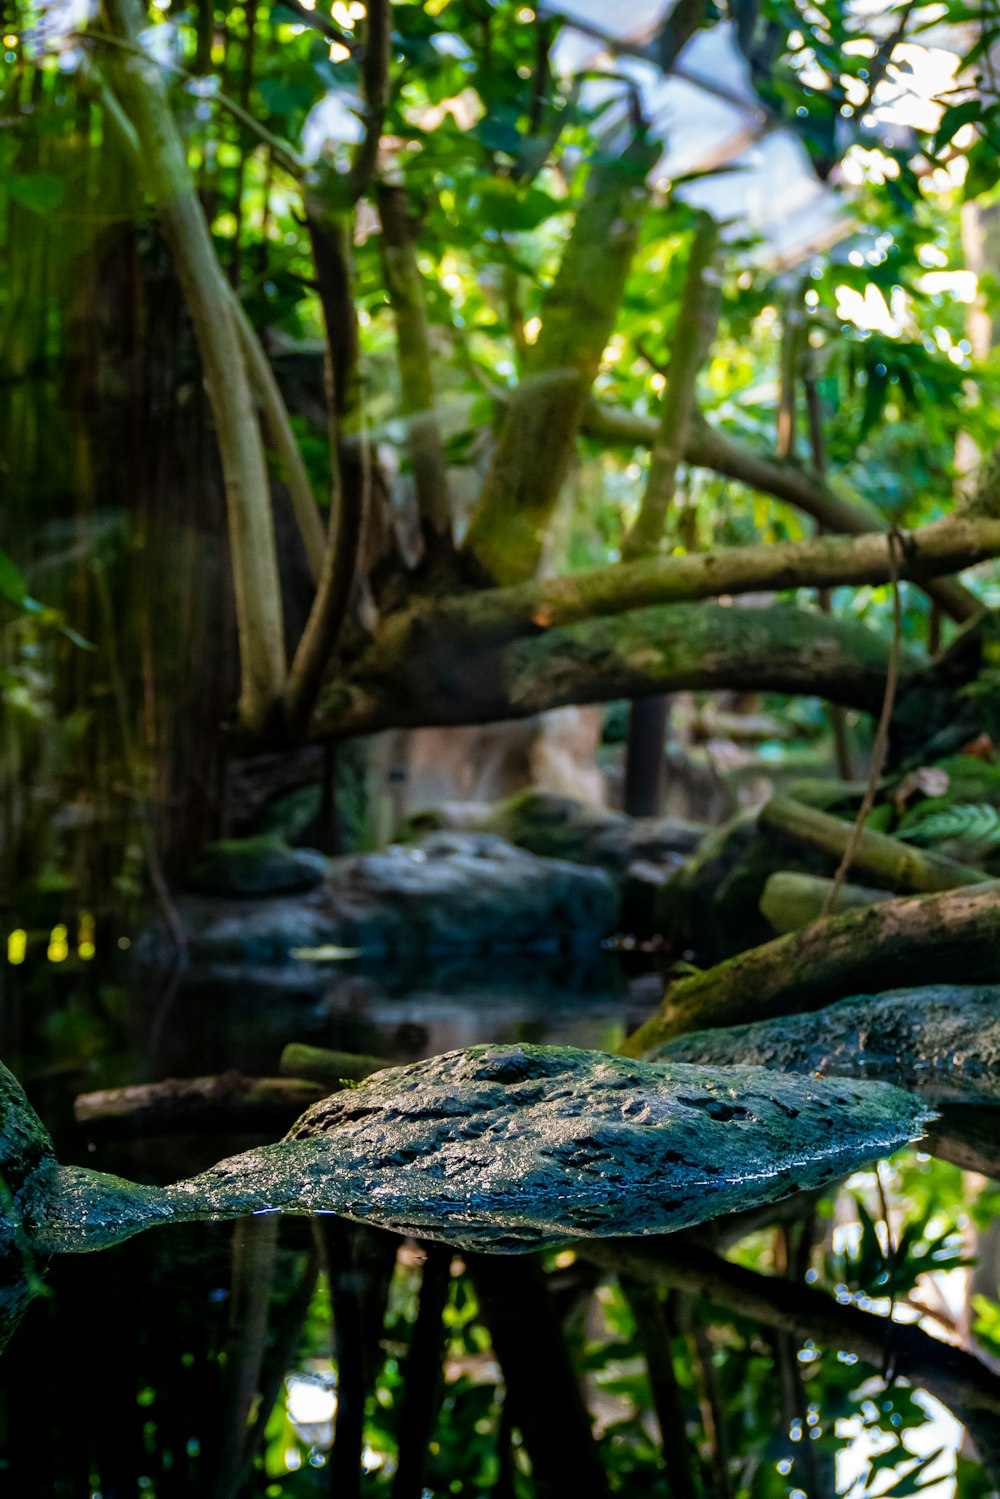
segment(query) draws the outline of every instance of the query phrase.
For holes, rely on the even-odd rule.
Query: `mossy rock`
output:
[[[313,850],[291,848],[282,838],[271,835],[260,835],[252,838],[223,840],[207,845],[196,858],[189,869],[187,882],[191,887],[208,894],[235,896],[267,896],[311,889],[319,885],[327,874],[328,862],[324,856]]]

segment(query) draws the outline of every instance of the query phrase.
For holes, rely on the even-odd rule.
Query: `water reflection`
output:
[[[1000,1382],[988,1359],[1000,1353],[995,1258],[972,1305],[962,1277],[973,1225],[988,1251],[1000,1195],[988,1182],[911,1152],[880,1173],[864,1172],[831,1204],[814,1191],[785,1204],[658,1240],[589,1242],[521,1260],[462,1253],[333,1219],[252,1218],[232,1224],[185,1224],[143,1236],[96,1255],[55,1257],[45,1268],[44,1293],[29,1306],[0,1366],[0,1452],[11,1493],[131,1495],[445,1495],[527,1499],[534,1495],[821,1496],[852,1492],[881,1470],[886,1492],[982,1499],[995,1490],[1000,1460]],[[249,1073],[272,1073],[284,1042],[301,1039],[405,1057],[473,1039],[583,1040],[617,1010],[624,1029],[641,1003],[625,978],[604,968],[556,1005],[535,961],[523,972],[504,959],[506,974],[491,982],[456,969],[402,977],[359,970],[318,974],[274,994],[235,975],[190,974],[173,995],[157,1058],[126,1065],[109,1051],[87,1086],[174,1071],[187,1075],[237,1065]],[[66,1126],[67,1101],[81,1079],[52,1077],[34,1092],[56,1130],[61,1158],[160,1183],[201,1170],[254,1138],[197,1134],[92,1140]],[[937,1127],[962,1167],[986,1166],[1000,1133],[995,1111],[957,1107]],[[137,1060],[150,1024],[126,1015],[122,1033]],[[7,1279],[15,1300],[29,1288],[20,1274]]]

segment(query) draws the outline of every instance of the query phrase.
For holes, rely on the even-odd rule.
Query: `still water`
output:
[[[835,1494],[983,1498],[994,1493],[1000,1452],[999,1192],[955,1147],[949,1163],[912,1149],[837,1186],[663,1239],[576,1245],[522,1258],[463,1253],[330,1218],[263,1217],[161,1228],[97,1254],[55,1256],[0,1362],[0,1491],[22,1496],[262,1495],[513,1496],[607,1494],[832,1499]],[[523,1042],[611,1049],[655,1007],[660,982],[648,963],[614,954],[499,956],[398,968],[303,961],[270,971],[189,967],[174,973],[144,969],[124,950],[111,966],[79,957],[4,968],[3,1053],[52,1133],[60,1161],[165,1184],[282,1134],[298,1110],[279,1101],[253,1128],[225,1129],[222,1116],[73,1119],[76,1096],[125,1084],[228,1072],[275,1078],[285,1045],[295,1042],[405,1062],[482,1042]],[[996,1139],[989,1112],[978,1111],[969,1138]],[[888,1314],[912,1325],[916,1343],[888,1333]]]

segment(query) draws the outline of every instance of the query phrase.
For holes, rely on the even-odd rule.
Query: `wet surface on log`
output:
[[[787,1072],[817,1072],[843,1077],[882,1079],[914,1091],[932,1102],[1000,1104],[1000,988],[993,986],[936,986],[901,989],[877,995],[857,995],[819,1010],[722,1030],[694,1032],[667,1043],[653,1054],[658,1059],[717,1066],[756,1065]]]
[[[521,1252],[579,1237],[663,1233],[827,1182],[920,1137],[930,1115],[919,1101],[885,1084],[777,1076],[763,1069],[649,1064],[589,1051],[515,1045],[475,1047],[380,1073],[309,1108],[283,1141],[238,1155],[173,1188],[147,1188],[76,1168],[60,1168],[54,1190],[32,1226],[36,1246],[50,1252],[101,1248],[156,1222],[247,1216],[256,1213],[333,1213],[419,1237],[496,1252]]]

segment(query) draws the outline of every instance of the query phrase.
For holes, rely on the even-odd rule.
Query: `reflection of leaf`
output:
[[[314,962],[343,961],[354,959],[362,955],[362,948],[350,948],[328,944],[315,947],[299,947],[291,950],[291,957],[297,960]]]

